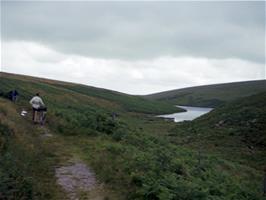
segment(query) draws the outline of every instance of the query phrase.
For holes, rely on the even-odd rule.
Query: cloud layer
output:
[[[264,65],[259,63],[254,63],[246,60],[234,59],[217,59],[186,57],[180,57],[164,56],[152,59],[145,59],[132,61],[117,59],[104,59],[88,57],[76,55],[72,55],[60,53],[43,45],[31,42],[23,42],[16,41],[12,42],[3,42],[3,61],[2,59],[3,66],[9,66],[2,69],[10,72],[38,76],[43,76],[54,79],[69,81],[111,89],[132,94],[145,94],[195,85],[201,85],[214,83],[218,83],[247,80],[262,79],[265,73]]]
[[[149,2],[88,2],[84,1],[74,2],[69,1],[59,2],[36,2],[30,1],[16,2],[3,1],[1,5],[2,27],[2,36],[4,40],[22,40],[33,41],[44,44],[60,52],[98,58],[125,59],[150,59],[162,56],[170,56],[174,57],[183,56],[217,58],[217,59],[230,58],[243,59],[261,63],[265,63],[265,2]]]
[[[2,44],[1,53],[1,70],[9,72],[25,74],[81,83],[120,91],[133,94],[144,94],[190,86],[217,83],[261,79],[265,79],[265,2],[214,2],[113,2],[63,1],[1,1],[1,40]]]

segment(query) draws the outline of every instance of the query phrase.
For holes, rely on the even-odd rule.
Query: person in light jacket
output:
[[[39,112],[41,107],[45,107],[45,105],[39,94],[40,93],[36,93],[36,97],[35,95],[30,101],[31,106],[32,104],[33,116],[32,114],[32,119],[34,122],[35,124],[37,121],[36,116],[37,112]]]

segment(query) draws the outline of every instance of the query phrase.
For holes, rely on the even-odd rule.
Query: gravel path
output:
[[[76,162],[72,164],[67,166],[63,166],[58,168],[56,168],[56,174],[57,182],[65,191],[71,200],[76,200],[80,199],[80,195],[86,193],[87,193],[91,190],[96,186],[96,182],[95,175],[84,163],[80,162]]]

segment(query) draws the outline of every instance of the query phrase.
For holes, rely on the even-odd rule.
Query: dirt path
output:
[[[47,142],[51,143],[56,144],[57,148],[56,154],[61,160],[58,165],[55,169],[55,175],[57,184],[62,188],[62,190],[70,200],[104,200],[108,196],[109,196],[105,189],[104,185],[97,182],[95,174],[92,169],[87,166],[79,157],[79,156],[74,153],[75,151],[73,146],[66,144],[63,137],[57,135],[52,133],[47,127],[41,126],[43,127],[38,127],[41,133],[39,137],[42,142]],[[66,145],[69,148],[65,148]]]
[[[73,143],[72,141],[79,137],[75,137],[71,138],[71,142],[65,136],[52,131],[47,125],[42,126],[38,124],[33,124],[30,115],[24,116],[20,116],[20,108],[9,102],[0,99],[0,107],[6,114],[1,115],[1,120],[4,119],[6,124],[13,129],[21,143],[25,146],[25,149],[34,151],[32,156],[30,152],[29,159],[36,160],[42,160],[42,164],[46,171],[41,171],[42,168],[37,164],[30,167],[39,167],[33,171],[41,174],[36,174],[37,178],[35,177],[39,182],[37,188],[40,189],[42,195],[48,195],[49,199],[68,200],[66,199],[75,200],[118,200],[117,195],[106,185],[97,179],[95,174],[91,168],[87,164],[85,159],[82,159],[84,154],[78,142]],[[35,158],[35,154],[39,156]],[[54,173],[50,173],[53,169]],[[44,173],[49,172],[49,174]]]
[[[71,200],[82,199],[87,198],[85,197],[89,195],[89,192],[96,188],[97,185],[96,182],[95,174],[88,168],[86,164],[85,164],[80,161],[68,165],[57,168],[56,169],[56,174],[57,182],[63,189],[67,194]]]

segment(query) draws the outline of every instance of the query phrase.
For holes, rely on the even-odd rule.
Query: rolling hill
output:
[[[202,106],[203,107],[216,107],[230,101],[243,97],[249,96],[257,93],[266,91],[266,80],[260,80],[256,81],[250,81],[229,83],[209,85],[193,87],[186,88],[174,90],[158,93],[142,96],[148,99],[157,100],[170,103],[174,105]]]
[[[0,199],[36,199],[40,200],[55,199],[70,199],[69,194],[58,185],[56,169],[80,162],[87,165],[95,174],[98,185],[90,191],[77,191],[78,199],[141,200],[206,200],[210,199],[221,200],[233,199],[242,200],[260,200],[264,198],[262,192],[263,168],[265,161],[264,138],[265,95],[245,98],[238,102],[222,107],[195,121],[178,124],[160,119],[151,114],[157,113],[174,112],[172,106],[166,103],[147,100],[138,97],[72,83],[1,73],[0,84],[0,153]],[[40,92],[41,96],[48,107],[47,120],[44,127],[31,122],[31,108],[28,101],[36,92]],[[15,104],[6,98],[6,92],[16,88],[20,94],[18,100]],[[29,112],[26,116],[19,115],[23,109]],[[117,118],[112,118],[112,112],[117,112]],[[203,147],[199,154],[198,146]]]
[[[230,102],[191,122],[187,122],[179,124],[173,129],[172,136],[176,136],[174,140],[176,142],[178,141],[186,145],[192,146],[216,153],[220,156],[223,155],[226,159],[236,160],[240,163],[248,165],[263,171],[266,167],[266,120],[265,116],[266,112],[266,92],[253,95],[248,97],[244,97]]]
[[[114,91],[84,85],[52,80],[48,79],[32,77],[23,75],[18,75],[7,73],[1,72],[0,74],[1,80],[0,78],[1,90],[4,91],[8,91],[13,89],[17,89],[21,94],[22,98],[28,98],[28,99],[38,91],[43,94],[43,96],[61,95],[65,93],[65,92],[69,92],[72,96],[76,94],[83,95],[91,98],[91,104],[100,104],[107,109],[111,110],[116,111],[116,109],[121,110],[132,112],[139,112],[153,114],[169,113],[174,112],[179,112],[184,110],[175,107],[168,103],[145,99],[141,97],[126,94]]]

